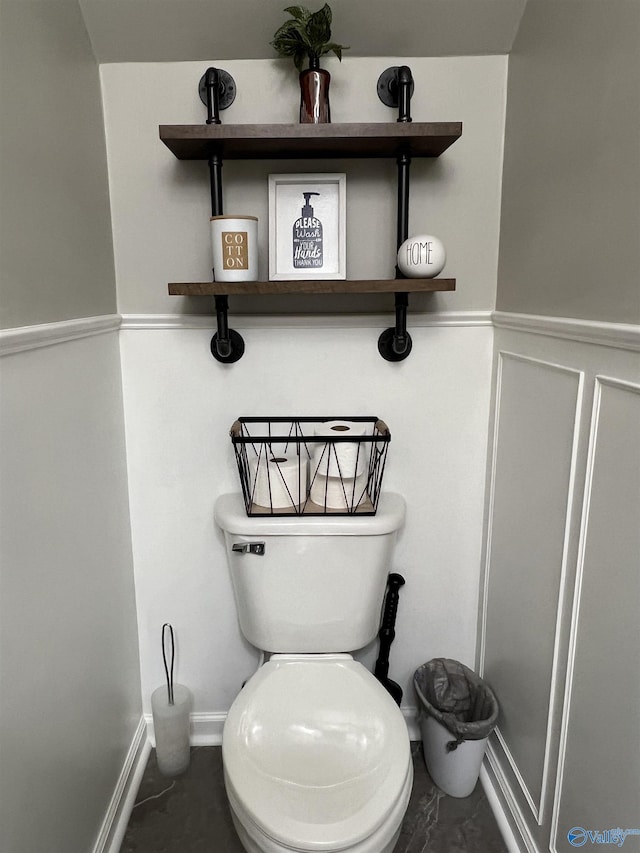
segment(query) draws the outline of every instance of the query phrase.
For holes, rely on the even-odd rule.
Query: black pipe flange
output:
[[[228,108],[234,102],[236,94],[236,85],[232,76],[227,72],[221,69],[216,69],[218,77],[218,105],[221,110]],[[204,105],[207,106],[207,75],[211,69],[208,69],[199,81],[198,90],[199,96]]]
[[[399,84],[400,70],[401,66],[394,66],[386,69],[380,76],[377,83],[377,90],[378,96],[382,103],[389,107],[397,108],[399,105]],[[413,96],[414,88],[414,82],[411,76],[409,91],[410,98]]]
[[[380,355],[386,360],[392,362],[399,362],[405,360],[411,352],[412,348],[412,340],[410,335],[407,331],[402,339],[398,338],[396,327],[387,328],[379,337],[378,342],[378,350]]]
[[[241,359],[245,350],[245,344],[243,339],[239,333],[232,329],[228,329],[228,340],[219,340],[218,333],[214,334],[211,340],[211,353],[216,360],[222,363],[229,364],[234,363]]]

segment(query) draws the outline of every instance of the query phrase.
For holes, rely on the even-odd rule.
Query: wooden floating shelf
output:
[[[392,158],[396,160],[398,171],[398,233],[407,236],[409,188],[409,168],[412,158],[437,158],[462,136],[462,122],[419,123],[406,120],[409,114],[408,103],[401,108],[399,121],[378,123],[302,124],[233,124],[163,125],[159,127],[159,138],[178,160],[208,160],[213,214],[222,213],[222,164],[224,160],[283,160],[355,158]],[[378,351],[388,361],[402,361],[411,352],[411,339],[406,328],[408,293],[455,291],[456,279],[396,279],[376,280],[331,280],[313,279],[282,281],[217,282],[169,283],[169,295],[192,297],[215,297],[218,330],[211,343],[212,354],[219,362],[232,363],[242,357],[244,346],[241,336],[229,328],[227,295],[356,294],[395,293],[395,327],[384,330],[378,341]],[[404,226],[400,229],[403,209],[405,213]]]
[[[192,125],[160,125],[159,130],[160,140],[181,160],[207,160],[213,153],[227,159],[364,158],[389,158],[404,154],[414,157],[438,157],[462,135],[462,122],[402,123],[383,123],[300,124]]]
[[[183,283],[169,283],[168,288],[169,295],[188,296],[255,295],[298,294],[321,294],[421,292],[431,292],[454,291],[456,287],[456,279],[444,278],[424,279],[342,280],[308,280]]]

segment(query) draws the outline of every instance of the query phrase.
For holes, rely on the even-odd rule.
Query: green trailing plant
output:
[[[291,6],[284,9],[291,17],[277,29],[271,44],[281,57],[292,57],[298,71],[302,71],[306,57],[309,61],[309,67],[318,67],[320,57],[333,52],[341,62],[342,51],[350,48],[331,41],[331,31],[332,13],[329,5],[325,4],[321,9],[313,12],[302,6]]]

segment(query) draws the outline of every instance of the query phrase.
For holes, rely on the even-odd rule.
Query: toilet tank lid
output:
[[[220,528],[230,533],[250,536],[273,535],[309,535],[374,536],[388,534],[400,529],[404,522],[406,507],[404,499],[401,495],[394,493],[383,493],[380,498],[377,513],[370,516],[366,515],[286,516],[247,516],[242,496],[238,493],[222,494],[215,502],[214,519]]]

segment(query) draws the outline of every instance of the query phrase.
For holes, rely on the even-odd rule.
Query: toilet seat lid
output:
[[[347,654],[307,655],[273,655],[246,684],[229,711],[223,734],[223,759],[227,786],[263,833],[287,847],[328,851],[351,846],[375,831],[384,821],[403,790],[411,762],[409,738],[403,715],[389,694],[364,666]]]

